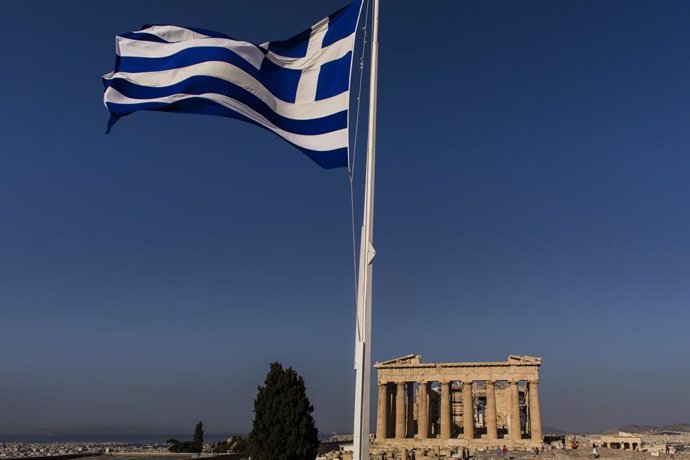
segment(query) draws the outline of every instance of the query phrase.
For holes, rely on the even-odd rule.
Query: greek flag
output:
[[[165,25],[144,26],[141,30],[116,36],[116,69],[102,78],[105,86],[104,102],[111,114],[107,132],[119,118],[141,110],[147,110],[214,115],[244,120],[272,131],[299,149],[324,169],[348,166],[348,127],[349,91],[353,49],[362,0],[356,1],[288,40],[270,42],[259,45],[234,39],[220,33],[194,28]]]

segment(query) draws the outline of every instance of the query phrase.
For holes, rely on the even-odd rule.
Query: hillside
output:
[[[640,425],[634,425],[634,424],[622,426],[621,427],[608,429],[602,432],[602,434],[616,434],[619,432],[638,433],[636,434],[648,433],[671,432],[683,432],[690,433],[690,424],[686,423],[680,423],[662,426]]]

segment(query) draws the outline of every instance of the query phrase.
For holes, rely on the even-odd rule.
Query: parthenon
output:
[[[437,363],[422,363],[420,355],[409,355],[375,364],[378,374],[378,402],[375,447],[379,450],[451,449],[460,447],[477,448],[492,448],[505,445],[510,448],[530,448],[542,445],[542,434],[538,387],[541,358],[511,355],[503,362]]]

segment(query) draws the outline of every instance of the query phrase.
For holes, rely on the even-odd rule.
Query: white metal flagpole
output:
[[[372,288],[373,259],[376,254],[373,245],[374,201],[377,91],[378,61],[378,44],[379,0],[373,0],[373,27],[371,41],[371,58],[369,96],[368,131],[363,223],[361,233],[359,260],[356,329],[355,360],[356,379],[353,440],[354,460],[369,460],[369,449],[371,348]]]

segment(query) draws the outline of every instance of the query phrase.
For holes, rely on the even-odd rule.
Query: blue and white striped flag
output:
[[[348,157],[348,127],[349,91],[353,49],[362,0],[356,0],[351,4],[290,39],[258,45],[233,39],[223,34],[201,29],[164,25],[146,26],[141,30],[116,36],[116,63],[114,71],[104,76],[104,103],[111,113],[108,129],[121,117],[140,110],[147,110],[216,115],[248,121],[274,132],[299,149],[323,168],[347,167]]]

